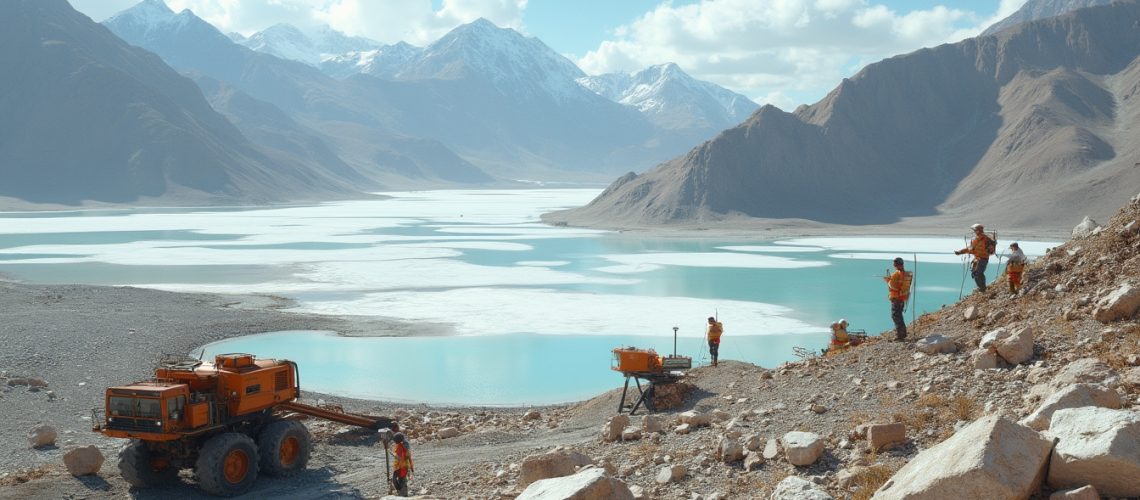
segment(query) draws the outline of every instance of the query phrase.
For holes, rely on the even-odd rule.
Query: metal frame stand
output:
[[[634,415],[643,403],[648,411],[655,411],[652,404],[652,397],[654,390],[655,384],[667,384],[676,382],[680,377],[676,375],[651,372],[622,372],[625,376],[625,381],[618,409],[619,414],[623,412],[629,386],[629,382],[631,378],[635,381],[639,394],[639,397],[630,410],[630,415]],[[643,390],[640,380],[644,378],[647,382],[646,386]]]

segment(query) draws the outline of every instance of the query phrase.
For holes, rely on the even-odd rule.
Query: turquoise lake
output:
[[[298,311],[320,314],[378,316],[449,331],[452,336],[346,338],[318,332],[279,332],[235,339],[205,347],[208,353],[238,351],[299,361],[304,388],[349,396],[411,402],[516,405],[562,402],[589,397],[622,384],[621,376],[609,370],[611,348],[630,345],[672,352],[672,327],[679,328],[678,352],[707,362],[702,336],[706,317],[716,315],[726,326],[721,358],[743,360],[770,367],[795,358],[792,347],[821,348],[827,344],[827,325],[841,317],[872,334],[891,328],[883,276],[897,255],[916,273],[914,299],[906,318],[953,302],[973,288],[963,277],[963,261],[951,252],[965,245],[962,238],[799,238],[780,241],[658,238],[544,225],[537,221],[541,213],[588,203],[599,191],[585,189],[389,192],[390,199],[265,208],[113,210],[0,214],[0,275],[29,282],[128,285],[175,291],[272,294],[295,298]],[[1039,255],[1054,242],[1019,242],[1028,255]],[[986,275],[993,280],[1003,266],[995,259]]]

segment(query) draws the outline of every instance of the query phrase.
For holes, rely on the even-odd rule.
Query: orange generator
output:
[[[153,379],[107,389],[102,418],[93,410],[93,430],[110,437],[127,438],[133,440],[120,454],[119,468],[124,479],[134,486],[145,487],[176,479],[179,469],[190,468],[195,471],[200,487],[208,493],[221,496],[238,495],[250,490],[260,472],[278,476],[291,476],[305,469],[311,451],[311,439],[306,427],[290,416],[302,414],[378,430],[385,428],[397,431],[399,427],[389,418],[358,415],[297,403],[300,394],[297,364],[289,360],[257,359],[251,354],[221,354],[211,363],[193,359],[167,357],[159,363]]]

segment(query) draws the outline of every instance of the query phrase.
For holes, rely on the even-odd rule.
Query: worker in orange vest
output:
[[[392,453],[395,457],[395,462],[393,466],[393,472],[392,483],[396,490],[399,496],[408,497],[408,478],[414,471],[414,465],[411,456],[409,445],[405,436],[403,433],[394,433],[392,440],[397,444]]]
[[[1027,261],[1027,257],[1019,247],[1018,243],[1015,242],[1010,244],[1011,253],[1006,270],[1008,276],[1009,290],[1012,294],[1016,294],[1020,289],[1022,282],[1022,277]]]
[[[903,341],[907,335],[906,325],[903,316],[903,311],[909,298],[910,287],[912,275],[904,269],[904,262],[902,258],[894,258],[893,265],[896,270],[884,279],[888,286],[888,296],[891,306],[891,316],[896,328],[896,341]]]
[[[719,346],[723,332],[723,326],[721,322],[717,321],[715,317],[709,317],[706,336],[708,341],[709,349],[712,361],[712,366],[717,366],[717,361],[719,349]]]
[[[850,337],[846,329],[849,324],[846,319],[840,319],[839,321],[834,322],[830,325],[831,331],[830,350],[835,351],[839,351],[847,348],[850,344]]]
[[[971,226],[975,235],[966,248],[954,252],[955,255],[968,254],[972,255],[974,258],[971,268],[972,270],[971,275],[975,282],[978,290],[984,293],[986,289],[985,276],[985,270],[988,263],[988,259],[991,254],[989,246],[992,240],[985,234],[984,227],[980,224],[975,224]]]

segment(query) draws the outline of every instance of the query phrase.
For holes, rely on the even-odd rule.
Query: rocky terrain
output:
[[[407,407],[310,394],[309,402],[340,405],[349,410],[395,415],[410,437],[417,466],[411,489],[422,496],[440,498],[567,498],[565,491],[587,491],[582,498],[899,498],[932,493],[959,498],[1047,498],[1063,490],[1091,485],[1106,498],[1140,496],[1140,412],[1140,206],[1139,195],[1103,226],[1089,220],[1075,229],[1073,239],[1047,253],[1027,269],[1025,286],[1014,296],[1000,277],[985,291],[917,318],[905,343],[878,338],[834,356],[812,356],[771,369],[733,361],[692,370],[683,385],[661,398],[664,408],[648,416],[617,414],[618,390],[578,404],[520,409]],[[0,498],[87,497],[195,498],[200,495],[189,472],[176,484],[160,489],[130,490],[113,467],[121,443],[86,432],[83,411],[99,393],[82,387],[112,383],[104,369],[74,369],[68,365],[113,366],[116,378],[146,369],[112,361],[130,337],[112,335],[85,360],[44,354],[63,346],[31,346],[17,335],[4,339],[18,353],[2,356],[0,416],[20,422],[20,429],[4,429]],[[383,449],[375,434],[325,422],[307,421],[316,443],[308,471],[293,479],[261,479],[249,497],[312,498],[377,498],[386,495]],[[95,445],[107,460],[96,475],[72,477],[62,457],[82,445]],[[78,288],[41,287],[33,299],[74,313],[84,309]],[[25,437],[37,424],[17,414],[30,414],[56,428],[55,444],[34,450]],[[6,332],[21,326],[12,297],[27,290],[4,288]],[[277,313],[228,309],[234,325],[246,324],[243,315],[271,322]],[[196,307],[217,308],[220,304],[200,298]],[[45,330],[53,329],[52,319],[38,319]],[[352,324],[324,325],[352,331]],[[984,465],[969,457],[988,457]],[[196,297],[170,294],[181,301]]]

